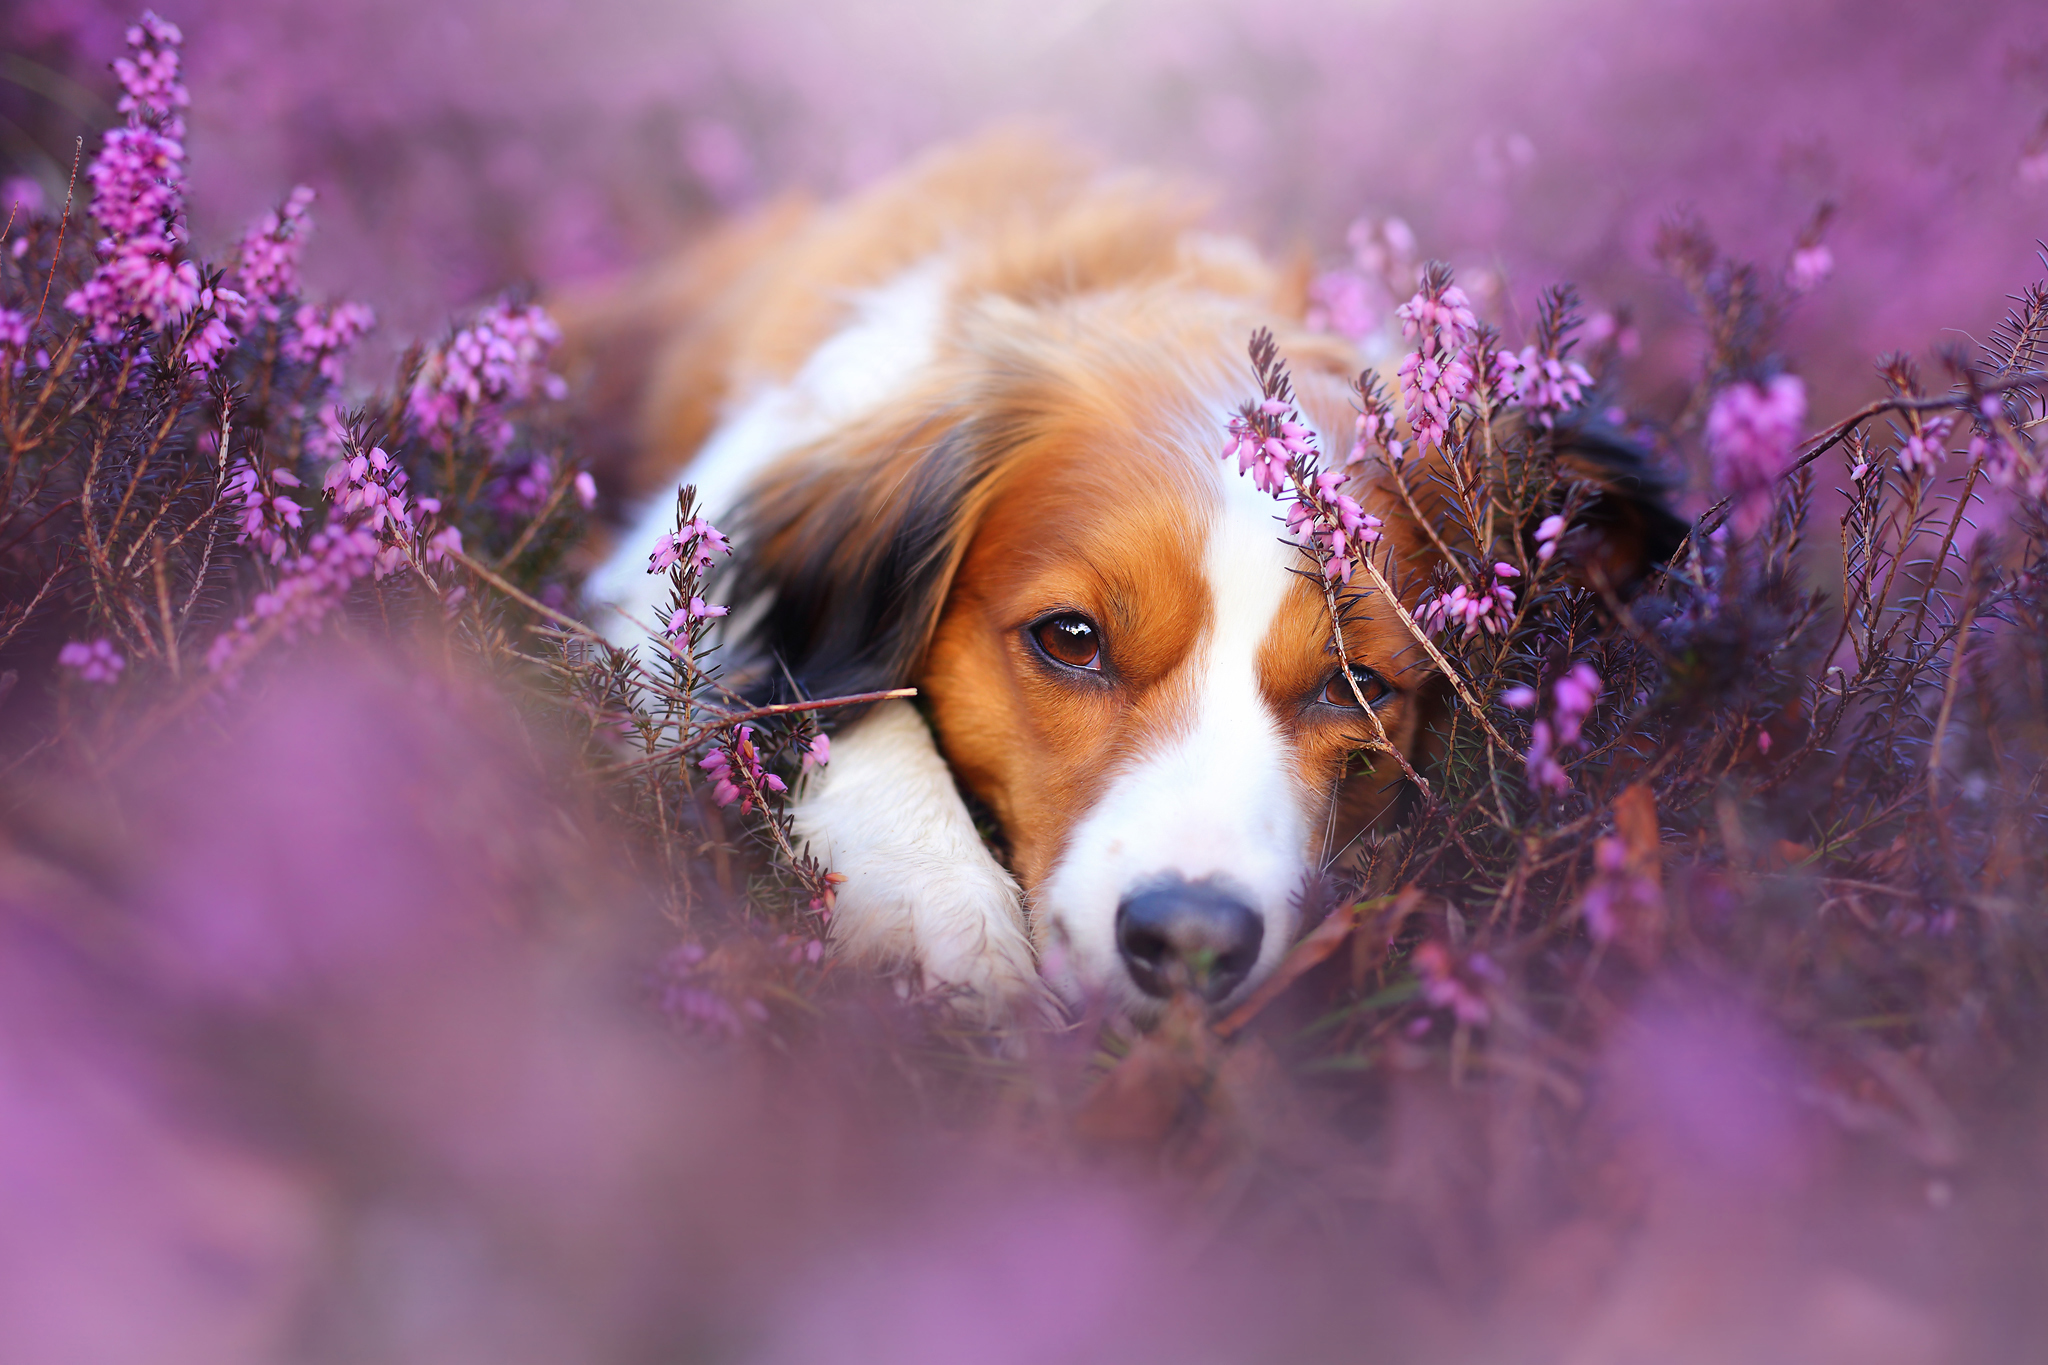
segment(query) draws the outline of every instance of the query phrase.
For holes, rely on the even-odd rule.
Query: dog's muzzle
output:
[[[1162,998],[1185,988],[1212,1002],[1222,1000],[1244,982],[1258,958],[1264,932],[1263,919],[1244,898],[1217,877],[1193,882],[1176,877],[1151,883],[1121,900],[1116,918],[1116,937],[1122,960],[1135,983],[1149,995]]]

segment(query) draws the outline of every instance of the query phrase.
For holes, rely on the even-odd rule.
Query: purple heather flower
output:
[[[83,681],[98,684],[113,684],[125,667],[126,661],[109,639],[101,638],[88,642],[74,641],[62,646],[57,657],[58,663],[77,672]]]
[[[1713,400],[1706,420],[1706,441],[1713,460],[1716,484],[1734,496],[1733,524],[1739,535],[1751,535],[1765,523],[1772,509],[1771,490],[1776,480],[1791,466],[1807,414],[1804,383],[1794,375],[1780,374],[1763,386],[1741,381],[1722,388]]]
[[[253,223],[242,239],[237,250],[236,282],[264,319],[274,321],[281,316],[281,303],[300,294],[299,261],[305,237],[310,233],[312,222],[308,210],[316,195],[312,189],[302,185],[294,188],[284,203]]]
[[[1578,406],[1593,383],[1592,377],[1579,362],[1555,356],[1546,356],[1531,344],[1519,353],[1502,352],[1494,358],[1497,376],[1508,395],[1526,409],[1543,428],[1552,428],[1558,416]]]
[[[1920,473],[1932,474],[1949,456],[1947,442],[1953,423],[1953,417],[1937,416],[1923,420],[1919,432],[1909,436],[1900,449],[1898,460],[1900,470],[1909,475]]]
[[[742,816],[751,810],[755,792],[785,793],[788,787],[779,777],[762,769],[758,752],[753,743],[753,727],[744,725],[738,727],[730,745],[714,750],[698,764],[713,779],[713,798],[717,805],[725,806],[739,801]],[[752,790],[745,788],[735,778],[736,771],[751,782]]]
[[[291,329],[283,336],[281,350],[286,359],[299,364],[315,365],[324,379],[336,386],[342,382],[346,357],[360,338],[375,325],[375,314],[366,304],[343,302],[325,307],[303,304],[294,312]]]
[[[648,573],[664,572],[687,559],[698,573],[710,569],[716,555],[731,555],[732,547],[728,539],[707,519],[698,516],[674,532],[668,533],[650,556]]]
[[[518,309],[501,302],[482,311],[474,322],[427,355],[409,396],[407,407],[423,432],[436,444],[445,444],[461,426],[466,409],[472,416],[539,396],[558,400],[566,395],[566,383],[545,366],[561,335],[549,315],[537,305]],[[479,423],[479,429],[501,442],[510,432],[505,423]]]
[[[1411,961],[1422,988],[1423,997],[1430,1006],[1450,1011],[1460,1024],[1480,1028],[1490,1021],[1491,1011],[1482,991],[1466,980],[1467,975],[1483,981],[1497,981],[1500,971],[1484,954],[1474,954],[1460,967],[1451,950],[1441,943],[1429,941],[1416,948]]]
[[[1835,262],[1831,251],[1825,244],[1816,243],[1800,247],[1792,256],[1786,275],[1786,283],[1795,293],[1806,294],[1816,288],[1832,274]]]

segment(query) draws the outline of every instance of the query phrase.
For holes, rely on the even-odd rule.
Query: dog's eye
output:
[[[1047,619],[1031,628],[1033,638],[1046,655],[1055,661],[1077,669],[1096,670],[1100,668],[1100,639],[1098,629],[1087,618],[1075,613],[1065,613]]]
[[[1330,705],[1357,709],[1359,696],[1363,696],[1367,704],[1374,707],[1392,691],[1390,687],[1379,675],[1367,668],[1354,664],[1349,666],[1350,680],[1341,669],[1331,676],[1323,694],[1323,700]],[[1357,692],[1354,696],[1351,679],[1357,682]]]

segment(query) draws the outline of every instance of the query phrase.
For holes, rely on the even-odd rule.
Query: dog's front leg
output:
[[[985,847],[929,730],[909,701],[885,702],[833,738],[831,762],[808,778],[793,808],[797,832],[844,880],[838,890],[829,932],[835,949],[849,958],[880,967],[916,966],[928,987],[961,991],[960,1006],[991,1020],[1043,1014],[1050,999],[1039,981],[1018,886]]]

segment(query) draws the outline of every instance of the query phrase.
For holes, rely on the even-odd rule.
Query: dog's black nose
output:
[[[1264,927],[1260,916],[1241,897],[1211,879],[1191,883],[1175,877],[1126,896],[1119,906],[1116,924],[1118,946],[1127,968],[1136,983],[1150,995],[1165,997],[1177,989],[1192,989],[1209,1001],[1221,1000],[1246,979],[1258,957]]]

